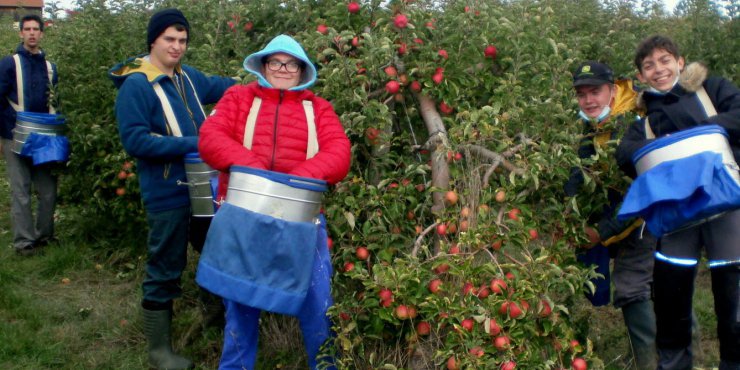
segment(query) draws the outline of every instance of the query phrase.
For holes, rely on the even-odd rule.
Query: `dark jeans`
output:
[[[155,303],[166,303],[181,295],[180,279],[187,262],[187,247],[189,239],[195,250],[201,251],[211,218],[197,218],[191,217],[190,207],[182,207],[176,209],[159,212],[148,212],[147,219],[149,228],[148,245],[148,257],[145,270],[146,276],[143,285],[143,300]]]

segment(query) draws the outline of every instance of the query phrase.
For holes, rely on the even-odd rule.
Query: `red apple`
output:
[[[587,370],[588,367],[586,361],[582,358],[575,358],[572,362],[572,366],[573,370]]]
[[[369,256],[369,252],[367,248],[363,246],[356,248],[356,255],[358,259],[363,260],[367,260]]]
[[[382,288],[379,292],[379,298],[382,300],[391,300],[393,296],[392,291],[386,288]]]
[[[473,330],[474,326],[474,321],[471,319],[465,319],[461,322],[461,326],[467,331],[470,332]]]
[[[538,239],[538,233],[536,229],[529,229],[528,232],[531,240],[535,240]]]
[[[439,104],[439,108],[442,113],[447,115],[451,114],[454,110],[454,108],[450,106],[445,102],[444,101]]]
[[[360,6],[357,2],[353,1],[346,6],[349,12],[349,13],[354,14],[359,12],[361,7]]]
[[[507,361],[503,363],[502,362],[500,369],[501,370],[514,370],[516,367],[516,362],[512,361]]]
[[[117,176],[119,180],[126,180],[124,179],[128,178],[128,174],[124,171],[120,171]]]
[[[428,284],[428,288],[431,293],[436,294],[438,293],[441,288],[442,284],[442,281],[439,279],[434,279]]]
[[[439,84],[441,84],[444,78],[444,75],[441,73],[435,73],[432,78],[433,82],[438,85]]]
[[[451,254],[458,254],[460,253],[460,249],[457,243],[455,243],[449,248],[448,253]]]
[[[449,270],[449,266],[447,263],[443,263],[434,268],[434,272],[437,274],[441,274],[446,272]]]
[[[415,92],[420,92],[422,88],[421,84],[417,81],[412,81],[410,85],[410,89]]]
[[[397,318],[401,320],[404,320],[409,318],[408,306],[404,305],[400,305],[396,307],[395,313]]]
[[[327,239],[327,246],[329,250],[332,250],[333,248],[333,239],[329,237]]]
[[[354,264],[353,262],[346,262],[344,265],[344,270],[345,272],[349,272],[353,270],[355,265]]]
[[[412,305],[407,306],[408,318],[413,320],[414,319],[417,317],[417,309]]]
[[[502,245],[502,241],[498,239],[493,242],[492,241],[491,247],[496,251],[500,250],[500,249]]]
[[[494,345],[499,351],[503,351],[509,348],[510,344],[510,340],[507,336],[503,335],[504,336],[499,336],[494,339]]]
[[[316,29],[317,31],[318,32],[324,35],[326,35],[328,32],[328,28],[327,26],[323,24],[319,24]]]
[[[505,191],[501,190],[500,190],[495,194],[495,198],[496,202],[500,202],[498,203],[504,202],[506,195]]]
[[[544,299],[543,298],[540,302],[539,315],[541,317],[546,317],[550,315],[552,311],[552,309],[548,301]]]
[[[399,14],[395,16],[394,20],[394,24],[397,28],[401,28],[402,29],[407,27],[408,23],[408,18],[403,14]]]
[[[132,162],[126,161],[122,164],[122,169],[126,171],[127,171],[131,170],[133,166]]]
[[[524,312],[520,308],[515,302],[511,302],[509,305],[509,316],[514,319],[516,319],[522,316],[523,316]]]
[[[463,295],[467,295],[472,293],[474,288],[472,283],[471,282],[467,282],[465,283],[464,284],[462,290]]]
[[[493,45],[489,45],[485,47],[484,52],[485,57],[493,59],[495,59],[497,54],[497,48]]]
[[[569,341],[569,346],[570,350],[576,353],[580,352],[581,350],[580,344],[578,340],[572,339],[574,340]]]
[[[448,370],[459,370],[456,360],[454,356],[452,356],[447,360],[447,364],[446,365]]]
[[[507,286],[506,282],[502,279],[498,278],[491,280],[490,287],[491,291],[492,291],[497,294],[502,294],[506,291],[507,287]]]
[[[429,335],[431,330],[431,326],[428,322],[424,321],[420,321],[416,326],[416,331],[418,335],[423,336]]]
[[[438,54],[441,58],[446,59],[448,59],[448,54],[445,49],[440,49],[438,52]]]
[[[351,41],[351,45],[354,47],[358,47],[359,45],[359,37],[355,36],[356,37],[353,37]]]
[[[116,189],[116,195],[118,196],[122,196],[126,194],[126,189],[122,187],[120,187]]]
[[[395,81],[390,81],[385,85],[385,89],[388,93],[393,94],[397,93],[399,91],[400,87],[400,86],[399,82]]]
[[[488,297],[490,294],[490,290],[484,285],[480,287],[477,294],[480,299],[484,299]]]
[[[447,225],[443,223],[441,223],[437,225],[436,230],[437,234],[440,235],[446,235],[447,233]]]
[[[350,316],[349,313],[345,312],[341,312],[339,315],[341,320],[345,321],[349,321],[350,320]]]
[[[384,72],[390,77],[394,77],[398,75],[397,70],[394,66],[390,65],[384,68]]]
[[[507,213],[507,217],[512,220],[516,220],[515,221],[519,220],[519,216],[521,213],[521,211],[517,208],[513,208]]]
[[[498,325],[496,321],[493,317],[491,320],[490,318],[489,329],[489,334],[492,336],[496,336],[501,332],[501,328],[499,324]]]
[[[399,55],[403,55],[406,53],[407,49],[407,44],[405,43],[400,43],[397,49],[397,51]]]
[[[479,346],[478,346],[471,348],[469,351],[470,354],[475,357],[478,358],[482,357],[484,354],[484,350]]]
[[[243,26],[244,31],[249,32],[253,29],[254,25],[254,23],[250,21],[246,23],[245,22],[244,28]]]

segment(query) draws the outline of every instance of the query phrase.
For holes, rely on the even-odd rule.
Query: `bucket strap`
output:
[[[186,70],[182,70],[182,73],[185,79],[189,84],[193,90],[193,94],[198,104],[198,106],[201,111],[203,115],[203,117],[207,117],[205,110],[203,109],[203,105],[200,100],[198,96],[197,91],[192,81],[188,75],[185,71]]]
[[[306,158],[307,159],[313,158],[319,151],[316,128],[314,111],[312,102],[308,100],[304,100],[302,103],[306,117],[308,133],[308,140]],[[261,98],[255,96],[247,118],[244,135],[243,146],[251,150],[257,118],[262,101]]]
[[[245,128],[243,146],[251,150],[256,122],[257,117],[261,106],[261,98],[255,96],[251,107],[248,116]]]
[[[704,87],[703,86],[695,92],[699,100],[700,104],[705,111],[706,117],[710,117],[714,116],[718,114],[715,108]],[[645,135],[647,139],[653,139],[656,137],[650,126],[648,117],[647,116],[644,122],[645,128]]]
[[[303,102],[304,111],[306,115],[308,131],[308,140],[306,160],[312,158],[317,154],[319,149],[318,145],[313,105],[311,101],[305,100]]]
[[[703,85],[696,93],[699,100],[706,113],[707,117],[711,117],[718,114],[716,110]]]
[[[25,107],[24,84],[22,64],[21,62],[20,55],[14,53],[13,58],[15,65],[16,77],[17,97],[18,103],[14,102],[7,96],[7,100],[13,109],[17,112],[21,112],[25,111]],[[53,80],[53,69],[52,65],[49,61],[45,61],[47,68],[47,74],[50,85]],[[49,113],[54,114],[56,110],[49,103]]]
[[[159,82],[153,83],[153,88],[156,94],[159,99],[164,112],[165,117],[166,125],[168,129],[172,134],[172,136],[178,137],[182,137],[183,135],[173,109],[164,91]]]

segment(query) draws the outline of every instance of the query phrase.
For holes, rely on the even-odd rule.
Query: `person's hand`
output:
[[[601,241],[600,235],[599,234],[597,230],[591,227],[587,226],[584,230],[585,233],[589,242],[588,244],[584,246],[585,248],[589,249],[593,247]]]

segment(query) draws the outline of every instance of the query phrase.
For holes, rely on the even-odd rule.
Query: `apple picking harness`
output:
[[[17,102],[13,102],[8,96],[8,104],[16,111],[16,125],[13,129],[13,142],[12,151],[22,156],[31,158],[34,165],[55,162],[65,162],[69,159],[70,151],[69,140],[63,135],[66,127],[64,118],[56,113],[54,107],[50,104],[48,113],[26,112],[23,64],[18,54],[14,54],[13,58],[16,69]],[[55,70],[49,61],[45,61],[49,81],[53,81]]]

